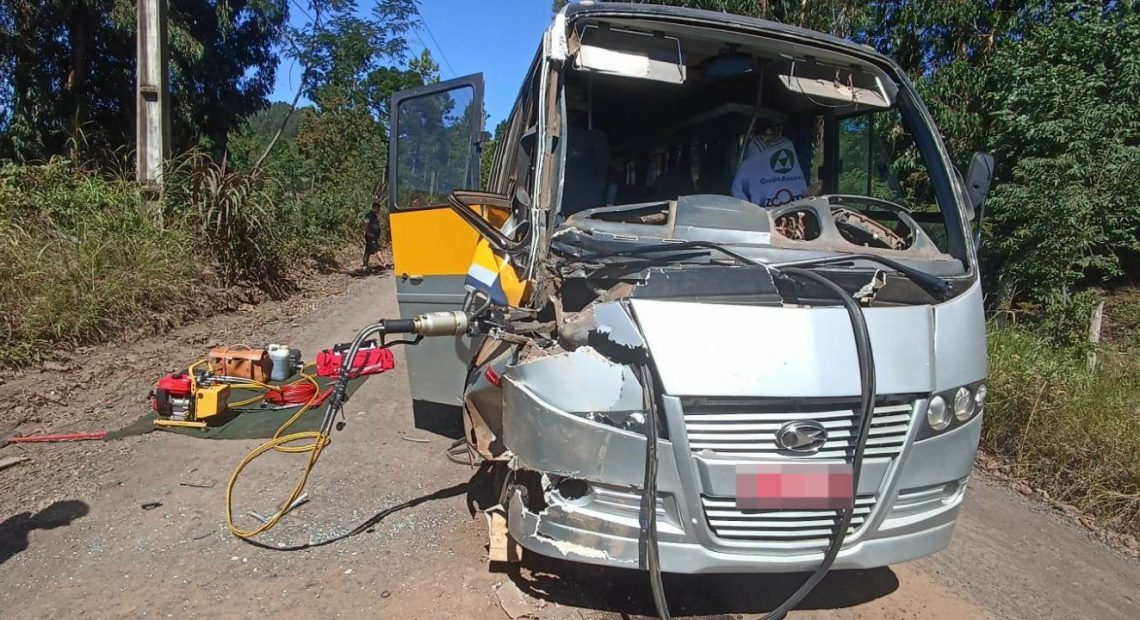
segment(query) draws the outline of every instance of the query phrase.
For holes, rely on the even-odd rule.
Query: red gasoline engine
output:
[[[189,375],[185,373],[173,373],[160,378],[156,386],[152,402],[153,409],[163,418],[182,419],[188,419],[191,409],[192,382]]]

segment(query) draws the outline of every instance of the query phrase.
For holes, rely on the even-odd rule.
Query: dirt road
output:
[[[405,376],[398,370],[369,380],[348,403],[346,430],[335,435],[307,488],[313,501],[297,510],[258,548],[231,537],[222,524],[224,485],[235,463],[257,442],[201,440],[157,432],[113,442],[3,448],[0,457],[29,456],[33,460],[0,472],[0,617],[262,617],[297,612],[320,617],[477,618],[613,618],[653,614],[644,573],[597,569],[535,558],[508,572],[490,572],[485,562],[485,525],[468,508],[472,470],[448,461],[441,455],[450,440],[413,428]],[[873,571],[832,573],[791,618],[1139,618],[1140,563],[1106,548],[1058,514],[978,475],[972,482],[952,548],[930,559]],[[0,429],[89,430],[125,425],[142,411],[143,396],[158,373],[191,359],[212,342],[283,341],[300,345],[307,353],[348,338],[369,319],[395,315],[392,280],[384,275],[355,280],[328,275],[309,288],[336,291],[262,306],[179,329],[164,339],[139,339],[89,351],[75,369],[52,368],[42,374],[4,377],[0,389]],[[668,578],[666,583],[675,615],[751,618],[774,606],[803,576],[708,576]],[[303,459],[272,455],[250,472],[238,491],[243,510],[272,511],[297,473]],[[273,547],[321,541],[371,519],[377,523],[366,533],[326,546],[290,552]],[[142,510],[146,502],[161,502],[158,508]]]

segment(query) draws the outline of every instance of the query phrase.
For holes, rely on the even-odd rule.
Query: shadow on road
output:
[[[326,265],[318,265],[318,269],[323,273],[340,273],[345,274],[355,279],[360,279],[378,276],[384,276],[390,273],[391,269],[391,264],[381,265],[373,265],[366,267],[345,268],[340,266],[335,262],[331,262]]]
[[[84,502],[77,500],[56,501],[37,513],[25,512],[13,516],[0,523],[0,565],[28,548],[30,531],[39,529],[48,530],[70,525],[73,521],[88,514],[89,506]]]
[[[468,492],[469,483],[465,482],[437,490],[382,509],[361,523],[345,533],[319,541],[289,546],[283,546],[267,544],[254,539],[240,539],[246,543],[264,549],[275,551],[297,551],[319,547],[338,542],[365,533],[373,533],[375,527],[388,517],[394,514],[430,501],[458,496]]]
[[[559,604],[629,615],[656,616],[646,572],[602,567],[565,561],[527,553],[522,564],[510,568],[508,574],[519,589],[530,596]],[[671,612],[680,616],[764,613],[776,607],[808,578],[808,573],[798,574],[750,574],[664,575],[664,584]],[[851,607],[888,595],[899,587],[898,579],[888,567],[869,570],[831,572],[797,608],[802,609],[831,609]]]

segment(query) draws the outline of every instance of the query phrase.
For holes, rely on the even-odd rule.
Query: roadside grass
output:
[[[0,323],[0,365],[21,365],[38,362],[55,349],[101,338],[187,300],[187,288],[181,283],[193,274],[196,266],[187,232],[177,229],[159,230],[141,209],[135,189],[127,182],[82,172],[67,162],[57,161],[40,166],[5,166],[0,169]]]
[[[1038,335],[1017,326],[992,326],[989,335],[990,357],[989,382],[990,396],[986,409],[981,446],[988,452],[1008,461],[1014,475],[1047,492],[1053,499],[1074,505],[1102,525],[1122,533],[1140,537],[1140,361],[1137,350],[1125,345],[1126,339],[1098,347],[1096,370],[1089,370],[1085,348],[1061,348]]]
[[[368,201],[353,195],[341,200],[322,194],[299,195],[284,191],[278,178],[231,170],[198,152],[176,159],[166,175],[166,190],[160,204],[146,203],[128,175],[93,172],[61,158],[38,164],[0,164],[0,327],[0,366],[28,366],[50,358],[56,350],[102,341],[118,333],[162,321],[162,316],[208,313],[209,292],[236,287],[257,288],[279,298],[290,291],[289,274],[303,264],[332,264],[339,248],[354,232]]]

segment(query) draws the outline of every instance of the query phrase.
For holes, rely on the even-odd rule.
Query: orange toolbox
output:
[[[215,374],[246,379],[264,383],[269,381],[272,367],[272,362],[266,350],[253,348],[246,345],[238,345],[227,347],[215,347],[208,352],[208,361],[211,369]]]

